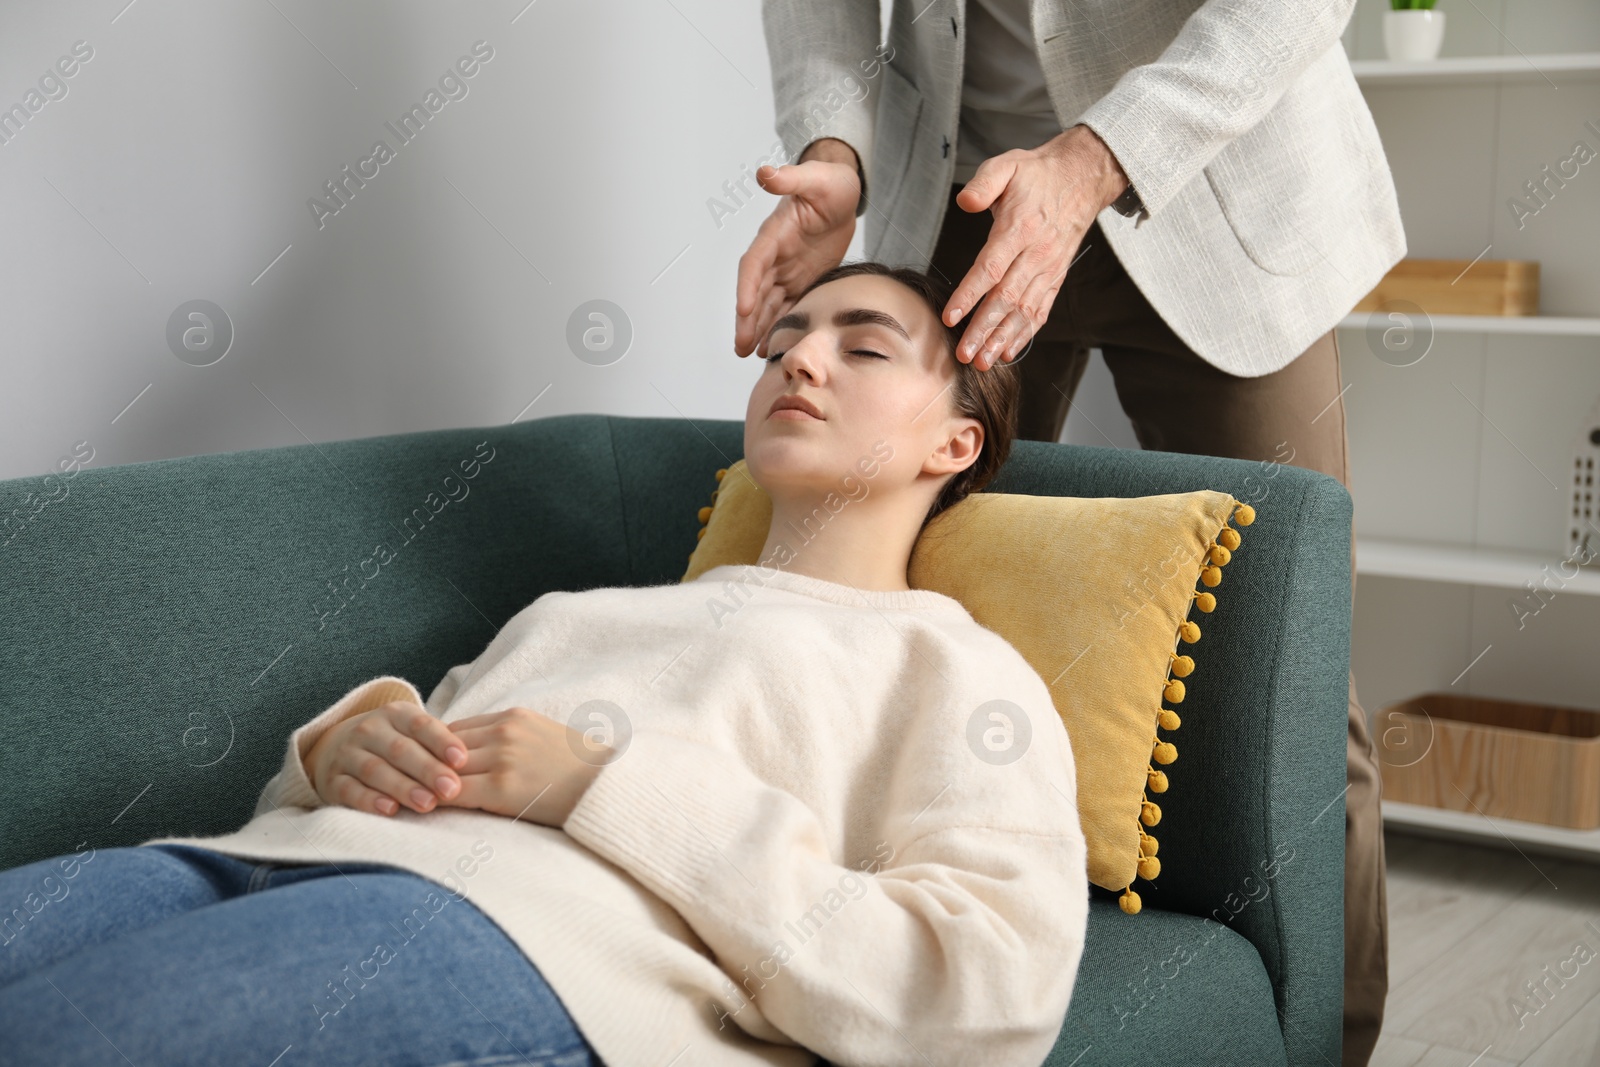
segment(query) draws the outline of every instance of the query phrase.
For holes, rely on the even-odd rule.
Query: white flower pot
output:
[[[1441,48],[1446,15],[1438,10],[1407,9],[1385,11],[1383,26],[1385,50],[1389,59],[1396,61],[1426,61],[1436,59]]]

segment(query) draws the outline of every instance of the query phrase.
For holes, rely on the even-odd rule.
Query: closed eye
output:
[[[850,350],[850,354],[868,356],[883,359],[890,359],[888,355],[871,350]],[[765,362],[770,364],[782,358],[785,352],[781,351],[770,353]]]

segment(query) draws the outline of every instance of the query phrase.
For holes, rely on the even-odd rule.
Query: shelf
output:
[[[1367,86],[1428,85],[1485,82],[1558,82],[1557,76],[1600,77],[1600,53],[1572,53],[1495,56],[1451,57],[1425,61],[1353,60],[1350,64],[1358,82]]]
[[[1463,333],[1568,336],[1600,336],[1600,318],[1544,316],[1442,315],[1427,316],[1436,333]],[[1344,317],[1338,325],[1343,329],[1365,329],[1376,319],[1387,322],[1382,312],[1354,312]]]
[[[1404,829],[1428,835],[1504,847],[1514,846],[1523,850],[1600,861],[1600,830],[1578,830],[1384,800],[1381,805],[1384,824],[1389,827]]]
[[[1542,568],[1548,565],[1552,581],[1561,582],[1560,591],[1600,596],[1600,567],[1571,564],[1564,569],[1560,566],[1565,557],[1564,553],[1459,546],[1437,543],[1357,536],[1357,575],[1372,575],[1524,590],[1529,580],[1539,586],[1543,578]],[[1575,567],[1578,573],[1570,577],[1565,575]]]

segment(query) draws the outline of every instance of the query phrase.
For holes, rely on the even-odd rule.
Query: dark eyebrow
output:
[[[895,331],[909,342],[912,338],[900,322],[890,315],[877,309],[863,308],[848,308],[837,312],[833,318],[833,325],[840,327],[862,325],[880,325]],[[807,329],[811,318],[807,312],[792,311],[775,322],[768,335],[769,341],[772,335],[783,329]]]

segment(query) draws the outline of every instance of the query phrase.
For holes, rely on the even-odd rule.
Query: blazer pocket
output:
[[[1331,221],[1327,204],[1318,212],[1309,194],[1323,186],[1310,175],[1301,172],[1296,163],[1305,157],[1300,145],[1276,136],[1276,125],[1270,118],[1220,152],[1203,172],[1228,224],[1245,253],[1260,268],[1275,275],[1288,276],[1303,274],[1323,259],[1324,227]]]
[[[876,114],[875,135],[876,144],[874,174],[869,175],[869,205],[879,210],[887,217],[891,214],[910,165],[924,100],[920,90],[891,64],[886,62],[881,65],[883,81]]]

